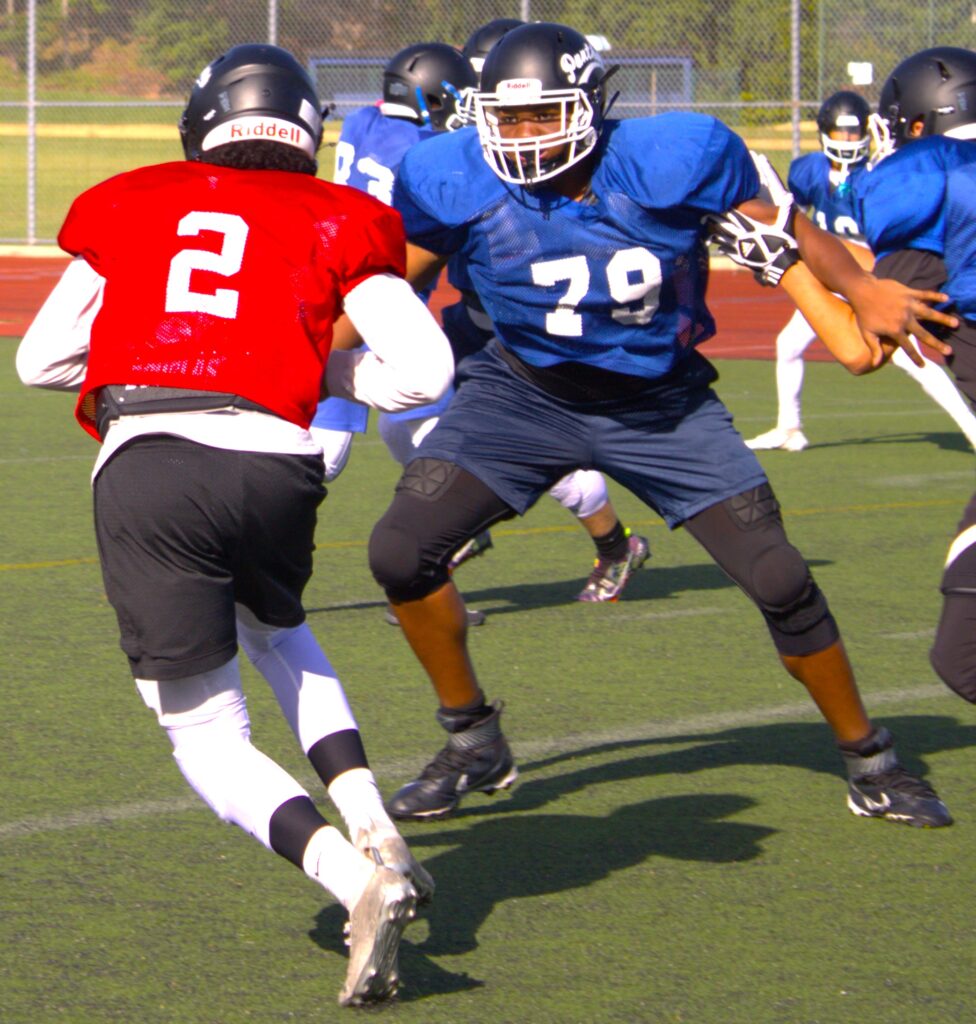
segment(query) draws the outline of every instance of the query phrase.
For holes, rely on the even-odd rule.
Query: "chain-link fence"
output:
[[[838,88],[856,88],[874,103],[881,82],[899,59],[927,45],[976,46],[975,0],[687,0],[616,0],[602,4],[587,0],[420,0],[410,3],[391,0],[151,0],[0,0],[0,242],[52,241],[72,197],[90,184],[132,166],[182,157],[174,122],[198,70],[230,44],[270,40],[295,52],[313,71],[324,101],[335,101],[337,117],[378,97],[384,59],[414,41],[442,40],[461,46],[474,29],[496,17],[560,21],[608,42],[607,61],[618,64],[616,116],[640,116],[676,108],[708,111],[723,119],[784,168],[791,155],[817,144],[809,122],[822,99]],[[323,150],[322,175],[331,174],[331,148]],[[334,141],[337,124],[325,136]]]

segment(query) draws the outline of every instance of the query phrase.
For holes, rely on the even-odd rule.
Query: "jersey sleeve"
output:
[[[349,188],[358,201],[349,205],[354,207],[356,215],[349,223],[349,229],[343,237],[341,246],[342,274],[338,283],[340,292],[343,297],[369,277],[379,274],[390,274],[403,278],[406,268],[406,253],[403,223],[399,214],[379,201]],[[331,244],[330,234],[335,222],[331,220],[323,223],[321,233],[326,246]]]
[[[904,249],[922,249],[942,254],[945,242],[944,235],[947,174],[954,168],[971,164],[976,158],[976,147],[972,143],[931,135],[898,150],[879,164],[875,169],[859,178],[855,186],[855,203],[859,220],[869,245],[878,257]]]
[[[715,118],[702,114],[670,113],[648,118],[639,118],[613,123],[605,157],[612,185],[623,190],[636,202],[648,209],[663,209],[684,206],[706,213],[721,213],[759,194],[758,174],[744,141]]]
[[[407,238],[410,242],[439,255],[453,254],[461,248],[467,235],[467,225],[498,191],[500,183],[483,159],[474,128],[451,133],[443,133],[409,149],[400,166],[394,188],[393,205],[402,215]]]
[[[105,263],[115,231],[116,213],[120,203],[124,176],[117,176],[100,183],[80,194],[73,202],[58,235],[58,244],[66,252],[74,256],[82,256],[95,271],[105,276]]]

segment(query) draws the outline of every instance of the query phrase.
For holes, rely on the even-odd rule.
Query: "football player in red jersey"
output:
[[[311,572],[316,509],[324,496],[321,456],[307,429],[321,394],[328,392],[393,411],[436,400],[452,380],[453,364],[446,338],[403,277],[405,246],[400,216],[371,196],[315,178],[323,121],[312,83],[292,55],[274,46],[246,45],[232,48],[200,73],[179,125],[187,160],[145,167],[105,180],[76,199],[58,236],[61,247],[76,257],[32,324],[18,351],[18,372],[29,385],[80,390],[77,419],[102,445],[93,474],[95,524],[104,583],[139,692],[169,736],[177,763],[189,783],[222,819],[235,823],[329,890],[350,912],[350,962],[339,1000],[345,1006],[387,998],[396,991],[398,939],[417,902],[431,897],[434,882],[408,849],[385,811],[340,682],[305,621],[301,595]],[[269,683],[295,735],[343,818],[352,841],[325,820],[299,782],[252,745],[237,659],[238,644]],[[370,352],[330,352],[333,320],[345,311],[369,344]]]

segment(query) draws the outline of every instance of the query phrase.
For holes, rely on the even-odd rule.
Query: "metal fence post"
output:
[[[37,242],[36,219],[36,176],[37,172],[36,145],[36,0],[28,0],[27,9],[27,95],[26,99],[27,131],[26,159],[27,165],[27,243],[33,245]]]
[[[801,153],[800,104],[801,77],[800,72],[800,0],[791,0],[791,96],[792,156],[795,160]]]

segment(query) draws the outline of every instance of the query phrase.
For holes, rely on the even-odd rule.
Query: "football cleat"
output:
[[[490,795],[497,791],[509,788],[517,780],[518,773],[510,748],[498,725],[502,706],[497,705],[491,714],[463,731],[451,733],[447,744],[422,771],[419,777],[397,791],[387,804],[387,809],[394,818],[405,820],[434,820],[445,817],[455,809],[465,794],[476,791]]]
[[[448,564],[448,568],[451,573],[467,561],[484,553],[494,546],[489,530],[484,530],[463,544],[452,556]]]
[[[876,738],[869,752],[863,755],[845,750],[841,751],[848,773],[848,807],[856,815],[864,817],[877,817],[908,824],[917,827],[942,827],[951,825],[953,820],[946,806],[928,783],[908,772],[899,762],[891,734],[882,726],[873,734]]]
[[[799,428],[782,429],[775,428],[744,442],[751,450],[783,450],[791,452],[798,452],[807,447],[809,442],[803,433]]]
[[[864,817],[879,817],[919,827],[941,827],[951,825],[953,820],[946,806],[933,789],[923,780],[907,772],[899,763],[893,769],[856,776],[850,779],[847,803],[850,810],[856,815]]]
[[[466,608],[467,624],[470,627],[475,627],[483,625],[486,620],[486,615],[483,611]],[[388,605],[384,613],[384,621],[388,624],[395,627],[399,627],[400,623],[392,606]]]
[[[346,979],[338,997],[340,1006],[359,1006],[388,999],[395,995],[398,987],[398,952],[400,938],[405,927],[415,915],[417,893],[411,884],[399,874],[387,867],[378,867],[359,900],[352,909],[347,927],[346,941],[350,951]]]
[[[645,537],[631,535],[628,530],[628,553],[623,559],[617,560],[599,558],[595,560],[593,569],[582,591],[577,595],[576,600],[583,602],[602,602],[617,601],[632,573],[641,567],[650,556],[649,543]]]
[[[435,889],[435,882],[427,870],[416,860],[402,836],[397,831],[388,828],[361,829],[356,836],[354,844],[359,851],[371,858],[376,865],[389,868],[405,878],[411,883],[416,891],[418,904],[426,904],[432,899]]]

